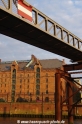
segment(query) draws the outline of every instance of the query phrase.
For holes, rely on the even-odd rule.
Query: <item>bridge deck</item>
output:
[[[34,24],[29,22],[23,18],[19,17],[19,15],[14,14],[9,10],[7,10],[0,6],[0,33],[13,38],[21,41],[32,45],[43,49],[49,51],[53,53],[58,54],[65,57],[70,59],[74,61],[81,60],[82,60],[82,41],[78,38],[65,29],[61,26],[51,20],[47,17],[47,23],[51,22],[51,27],[48,28],[46,24],[46,22],[45,25],[45,29],[44,31],[41,27],[40,29],[40,25],[42,22]],[[53,26],[54,24],[54,30],[53,28],[54,34],[51,34],[49,31]],[[40,14],[37,14],[43,16],[43,19],[45,15],[43,15],[40,11]],[[34,8],[34,11],[39,11]],[[44,19],[44,23],[45,21]],[[66,40],[67,38],[67,42]]]

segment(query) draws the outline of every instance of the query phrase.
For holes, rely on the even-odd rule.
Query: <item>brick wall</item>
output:
[[[42,103],[44,104],[40,103],[0,103],[0,114],[39,114],[50,115],[54,115],[55,113],[55,109],[54,111],[55,105],[54,103]],[[77,108],[77,111],[75,107],[75,113],[78,115],[82,115],[82,108]],[[63,115],[67,114],[67,108],[65,105],[63,108]]]

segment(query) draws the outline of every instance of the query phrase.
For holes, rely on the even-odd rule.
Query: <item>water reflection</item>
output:
[[[39,124],[41,123],[36,123],[33,121],[44,121],[45,123],[46,124],[50,124],[51,120],[52,121],[54,122],[53,124],[55,124],[55,122],[55,120],[54,119],[44,118],[15,118],[17,117],[9,118],[8,117],[6,118],[0,117],[0,124],[21,124],[22,121],[22,124],[28,123],[26,122],[29,121],[29,123],[27,124]],[[82,119],[80,120],[76,120],[75,119],[74,124],[82,124]],[[66,122],[64,124],[69,124],[67,122],[68,121],[64,119],[62,120]],[[34,123],[31,123],[32,122]]]

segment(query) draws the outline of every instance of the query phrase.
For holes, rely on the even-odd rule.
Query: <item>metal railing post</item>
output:
[[[9,11],[12,12],[12,0],[8,0],[8,5],[9,3],[8,7],[9,5]]]

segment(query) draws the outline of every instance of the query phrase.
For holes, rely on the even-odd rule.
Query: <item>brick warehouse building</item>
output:
[[[64,61],[61,61],[57,59],[52,59],[38,60],[33,54],[31,57],[31,60],[13,61],[0,62],[0,100],[2,100],[6,102],[15,102],[20,101],[18,102],[25,101],[36,101],[36,100],[40,101],[42,100],[47,102],[50,101],[54,101],[55,87],[55,76],[56,68],[63,70],[63,64],[65,64]],[[62,78],[61,80],[62,96],[65,97],[65,82]]]

